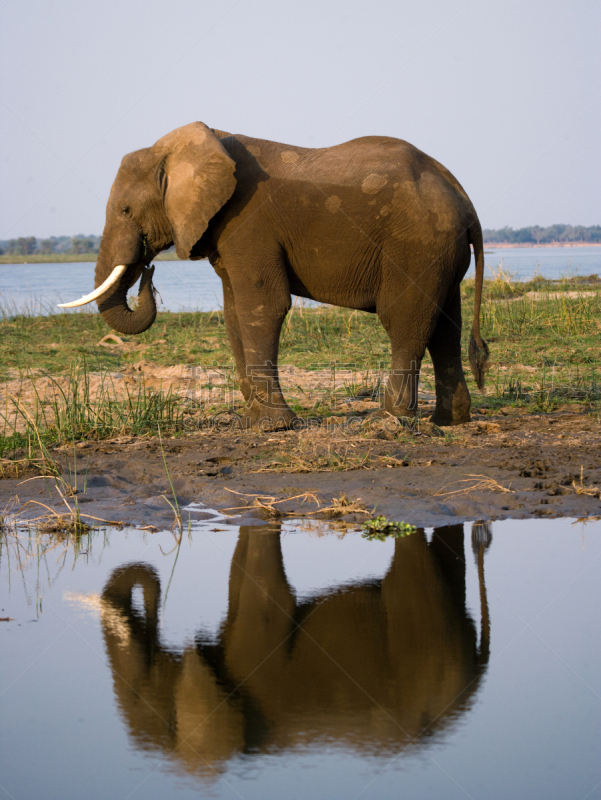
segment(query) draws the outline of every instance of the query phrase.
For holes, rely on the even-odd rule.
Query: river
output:
[[[93,288],[94,262],[79,263],[31,264],[0,264],[0,314],[14,314],[18,313],[43,314],[55,313],[57,303],[70,301],[90,292]],[[518,280],[527,280],[537,273],[549,278],[557,278],[568,275],[601,274],[601,247],[567,247],[487,248],[485,258],[487,269],[484,275],[491,277],[492,271],[502,264],[503,270]],[[223,298],[221,282],[208,261],[195,262],[167,261],[158,262],[154,282],[160,296],[160,310],[178,311],[185,310],[209,311],[223,308]],[[467,275],[473,273],[473,262]]]

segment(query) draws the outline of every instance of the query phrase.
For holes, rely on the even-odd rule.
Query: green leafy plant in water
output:
[[[369,540],[384,541],[388,538],[401,538],[409,535],[413,533],[417,530],[416,526],[400,521],[393,521],[389,520],[384,516],[379,516],[363,523],[362,528],[362,536]]]

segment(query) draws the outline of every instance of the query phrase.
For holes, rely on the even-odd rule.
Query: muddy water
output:
[[[399,541],[367,541],[357,532],[339,533],[314,522],[234,528],[217,515],[186,532],[178,545],[171,532],[151,534],[132,529],[97,532],[74,548],[9,532],[2,536],[0,610],[1,663],[0,785],[11,798],[338,798],[601,798],[601,619],[601,522],[574,523],[570,520],[509,521],[421,530]]]

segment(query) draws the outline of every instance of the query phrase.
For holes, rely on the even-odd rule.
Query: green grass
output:
[[[0,369],[0,380],[5,380],[15,370],[42,370],[55,374],[63,374],[70,370],[74,361],[85,359],[90,369],[115,371],[130,363],[146,359],[159,365],[180,364],[198,364],[210,357],[211,363],[230,363],[232,358],[227,340],[223,315],[219,312],[195,313],[159,313],[154,326],[148,332],[136,337],[123,337],[125,348],[102,347],[99,342],[110,330],[98,313],[71,312],[39,316],[28,314],[10,314],[10,309],[0,309],[0,335],[3,345],[3,357]]]
[[[528,283],[519,284],[505,277],[486,282],[482,312],[482,329],[491,346],[492,364],[488,379],[490,405],[504,401],[535,410],[552,410],[569,401],[598,405],[601,395],[601,283],[596,275],[585,278],[566,278],[555,282],[539,278]],[[472,308],[473,281],[463,282],[466,299],[464,317],[469,322]],[[469,333],[464,329],[464,341]],[[580,296],[569,295],[577,292]]]

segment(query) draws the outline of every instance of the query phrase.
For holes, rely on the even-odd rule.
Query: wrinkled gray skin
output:
[[[188,772],[213,777],[240,753],[292,752],[312,746],[341,746],[362,755],[396,754],[443,731],[472,706],[489,660],[490,624],[484,576],[484,554],[491,541],[491,532],[481,525],[482,536],[473,540],[480,588],[481,626],[479,647],[476,627],[466,608],[464,533],[462,524],[436,529],[429,543],[423,530],[395,541],[392,562],[383,579],[348,583],[300,600],[286,578],[278,527],[272,526],[242,528],[231,563],[227,614],[215,638],[200,635],[183,649],[166,646],[158,626],[161,590],[158,575],[149,564],[128,564],[113,571],[104,588],[101,601],[102,627],[117,703],[134,743],[145,751],[158,750]],[[133,587],[143,589],[144,611],[133,603]]]
[[[149,265],[154,256],[174,243],[180,259],[208,258],[223,282],[225,319],[242,392],[246,401],[246,422],[276,428],[289,426],[296,418],[282,396],[277,373],[278,344],[282,323],[291,306],[291,294],[335,305],[377,313],[391,340],[392,368],[385,396],[385,409],[397,417],[414,415],[417,409],[419,369],[427,347],[433,360],[437,403],[432,421],[443,426],[469,421],[470,398],[462,369],[460,283],[468,267],[473,243],[477,263],[475,313],[469,360],[478,385],[482,386],[488,351],[478,332],[483,266],[481,226],[469,198],[454,177],[440,164],[405,141],[383,137],[366,137],[329,148],[307,149],[212,130],[198,121],[173,131],[151,147],[125,156],[111,190],[95,278],[97,288],[120,263],[129,266],[115,289],[99,301],[100,313],[112,328],[126,334],[142,333],[155,321],[156,309]],[[139,302],[135,312],[127,307],[126,292],[141,276]]]

